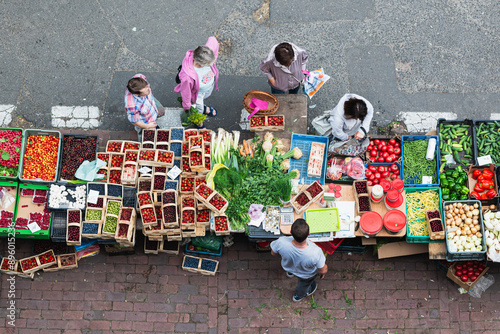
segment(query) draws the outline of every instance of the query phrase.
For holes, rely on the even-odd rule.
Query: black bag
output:
[[[179,75],[181,70],[182,70],[182,65],[180,65],[177,70],[178,70],[178,72],[176,76],[175,80],[177,84],[180,84],[181,82]]]

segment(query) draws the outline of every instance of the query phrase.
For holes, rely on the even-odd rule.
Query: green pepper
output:
[[[444,194],[449,195],[450,191],[448,188],[442,188],[442,194],[444,195],[446,195]]]
[[[464,194],[460,195],[460,200],[467,200],[468,199],[468,195],[462,195]]]
[[[441,180],[445,180],[446,178],[446,174],[445,173],[441,173],[439,177],[440,177]]]
[[[456,184],[458,184],[463,185],[466,179],[466,177],[464,176],[459,176],[461,177],[457,178],[456,182],[455,180]]]
[[[453,170],[448,170],[444,173],[448,176],[451,176],[453,172]]]
[[[463,173],[464,172],[462,167],[460,166],[456,166],[455,168],[455,172],[456,171],[460,173]]]
[[[459,198],[457,198],[457,194],[456,193],[452,193],[451,195],[450,193],[450,199],[448,200],[455,201]]]
[[[448,188],[453,189],[454,189],[455,185],[455,184],[454,180],[448,180]]]
[[[459,194],[461,193],[462,189],[462,185],[460,183],[456,183],[453,189],[453,190]]]
[[[447,179],[441,179],[441,186],[444,187],[448,187],[449,185],[449,183]]]
[[[455,171],[452,172],[452,177],[455,179],[459,177],[459,172]]]
[[[469,194],[469,190],[467,186],[462,186],[462,188],[460,192],[462,195],[467,195]]]
[[[450,196],[447,194],[442,194],[442,199],[445,201],[450,200]]]

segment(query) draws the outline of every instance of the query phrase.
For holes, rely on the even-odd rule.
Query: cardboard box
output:
[[[424,243],[414,243],[410,244],[403,241],[400,242],[396,242],[388,243],[383,245],[378,248],[378,257],[379,259],[396,257],[413,255],[417,254],[428,253],[428,244]]]

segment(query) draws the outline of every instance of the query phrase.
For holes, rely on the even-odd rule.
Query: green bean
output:
[[[404,180],[405,184],[422,184],[422,176],[432,176],[432,184],[437,184],[438,177],[437,174],[437,164],[435,156],[431,162],[426,159],[428,140],[415,140],[413,141],[404,141],[403,146],[403,162]]]

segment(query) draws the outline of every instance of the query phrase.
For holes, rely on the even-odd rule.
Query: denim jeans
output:
[[[300,298],[305,297],[314,281],[315,281],[316,275],[308,279],[304,279],[297,277],[298,279],[297,286],[295,291],[295,295]]]
[[[272,86],[271,85],[271,90],[272,94],[297,94],[300,88],[300,83],[296,88],[286,91],[282,91],[277,89]]]

